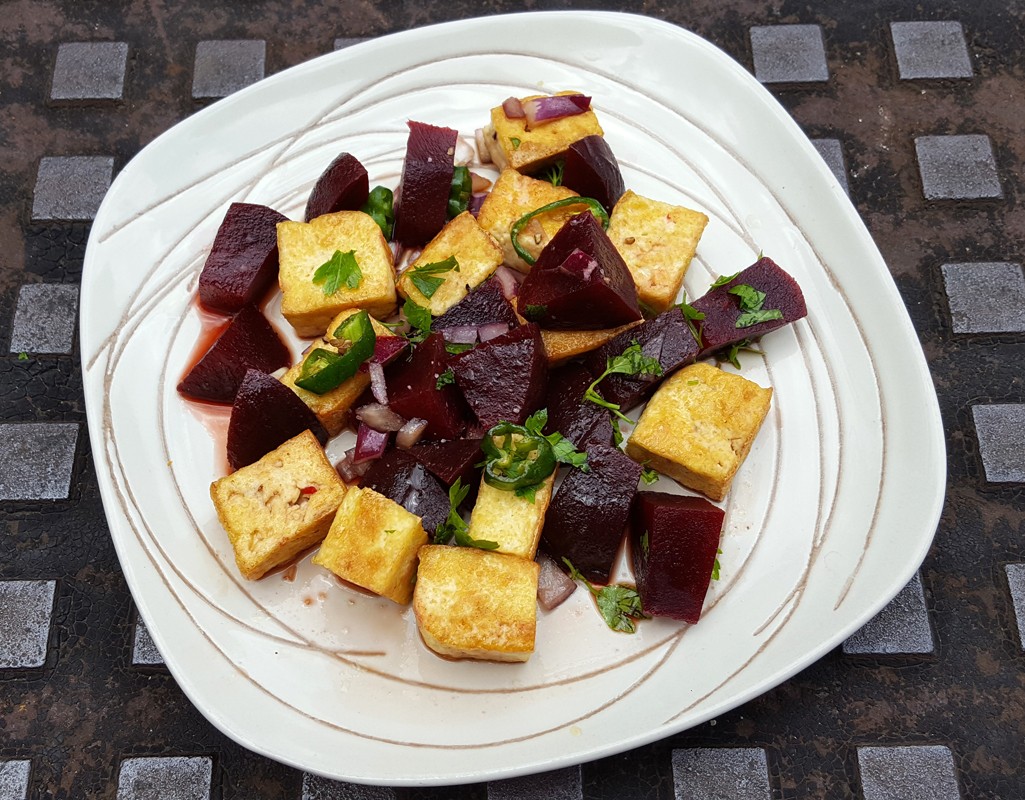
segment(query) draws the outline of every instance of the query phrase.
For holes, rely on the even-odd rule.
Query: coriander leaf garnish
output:
[[[714,562],[711,574],[711,580],[720,580],[720,563],[717,557]],[[722,550],[717,548],[717,554],[721,554],[724,552]]]
[[[720,361],[724,361],[729,363],[737,369],[741,369],[741,365],[739,361],[739,352],[750,349],[751,340],[745,339],[735,343],[724,353],[719,353],[716,358]]]
[[[606,377],[612,374],[622,374],[634,376],[646,374],[658,376],[663,375],[663,369],[657,359],[643,355],[639,342],[635,340],[620,355],[607,360],[607,368],[587,389],[584,394],[584,399],[610,410],[615,417],[632,424],[633,420],[622,413],[618,404],[607,401],[596,391],[597,385]]]
[[[439,375],[436,381],[436,388],[440,390],[446,386],[455,384],[455,378],[453,370],[450,368],[447,369]]]
[[[765,322],[784,318],[781,310],[777,309],[765,309],[761,310],[744,312],[736,321],[736,328],[744,328]]]
[[[493,550],[498,548],[498,543],[493,541],[474,539],[468,534],[468,526],[459,513],[458,508],[469,492],[470,487],[462,485],[461,479],[457,479],[449,489],[449,497],[450,507],[448,515],[445,521],[436,527],[433,538],[435,544],[445,544],[454,537],[456,545],[466,547],[474,547],[485,550]]]
[[[476,346],[471,343],[464,343],[446,342],[445,347],[447,353],[453,355],[460,354],[472,349]]]
[[[650,549],[650,540],[649,533],[646,529],[642,534],[640,538],[640,544],[643,556],[646,558],[648,557]]]
[[[764,322],[783,318],[782,310],[776,309],[763,309],[766,294],[747,284],[738,284],[728,289],[728,293],[738,297],[742,313],[738,318],[735,325],[736,328],[746,328]]]
[[[19,361],[25,361],[29,360],[29,356],[27,352],[19,352],[17,357]]]
[[[516,137],[510,137],[510,142],[514,150],[519,148],[521,144],[521,140]]]
[[[709,288],[711,290],[720,287],[729,283],[737,277],[740,273],[738,272],[731,275],[725,275],[721,276],[712,283]]]
[[[409,271],[410,278],[415,287],[427,298],[432,298],[436,291],[445,282],[445,278],[437,276],[453,271],[459,272],[459,266],[455,256],[450,256],[443,261],[431,263],[416,267]]]
[[[547,314],[547,306],[542,304],[543,305],[528,304],[524,311],[524,317],[529,321],[536,322],[544,319]]]
[[[642,469],[641,478],[646,485],[651,485],[655,483],[659,480],[660,476],[659,472],[651,467],[646,466]]]
[[[567,558],[563,557],[563,561],[570,570],[570,577],[574,580],[581,581],[596,600],[599,611],[610,629],[631,634],[636,631],[635,620],[650,618],[643,610],[640,596],[635,588],[614,583],[597,589],[577,570]]]
[[[324,296],[330,296],[339,290],[343,284],[351,289],[357,289],[362,281],[363,275],[355,257],[355,251],[343,252],[337,249],[330,259],[319,267],[314,274],[312,280],[313,284],[322,284]]]
[[[701,331],[700,326],[696,324],[704,320],[705,316],[704,312],[700,312],[687,302],[686,292],[684,292],[680,302],[675,306],[680,309],[696,341],[701,342]]]
[[[514,490],[515,497],[528,500],[531,504],[534,504],[536,500],[536,493],[540,486],[539,484],[532,484],[527,486],[521,487]]]
[[[543,173],[543,178],[548,181],[554,186],[562,186],[565,163],[563,160],[558,160]]]
[[[552,447],[553,452],[557,461],[580,469],[585,472],[589,470],[587,463],[587,454],[578,450],[571,441],[558,432],[546,435],[542,431],[547,422],[548,418],[547,409],[541,409],[532,415],[525,421],[524,426],[528,431],[547,440]]]
[[[432,316],[429,310],[419,305],[410,299],[407,299],[403,306],[403,313],[413,328],[416,329],[416,333],[411,333],[406,337],[413,342],[422,342],[431,334]]]

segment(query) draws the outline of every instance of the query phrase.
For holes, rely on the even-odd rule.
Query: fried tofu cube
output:
[[[441,545],[427,545],[422,548],[413,600],[413,607],[420,633],[428,647],[445,657],[481,659],[510,662],[527,661],[533,651],[536,631],[536,601],[539,565],[531,560],[479,549]]]
[[[392,500],[371,489],[354,487],[349,489],[319,550],[313,557],[313,563],[323,566],[342,579],[401,604],[408,604],[412,596],[417,567],[417,552],[428,540],[420,518]]]
[[[304,358],[288,369],[280,381],[290,388],[308,405],[331,436],[337,436],[347,425],[350,409],[355,402],[370,385],[370,373],[359,371],[334,389],[322,394],[317,394],[298,387],[295,382],[301,375]],[[345,319],[356,313],[361,309],[348,309],[337,315],[326,328],[329,333],[335,331]],[[396,335],[375,319],[370,318],[377,337],[395,337]],[[339,349],[325,338],[322,338],[313,345],[336,353]]]
[[[650,199],[627,190],[616,204],[610,216],[609,237],[625,261],[635,281],[639,301],[659,314],[674,303],[709,217],[700,212]]]
[[[525,176],[512,169],[506,169],[501,172],[492,189],[484,201],[477,218],[478,223],[493,236],[502,249],[505,264],[522,272],[528,272],[530,267],[516,252],[512,245],[510,232],[513,224],[526,214],[550,203],[578,195],[568,188]],[[584,206],[571,206],[537,216],[526,225],[519,237],[520,244],[535,260],[543,248],[568,219],[582,210]]]
[[[363,308],[379,319],[391,314],[397,308],[392,253],[379,227],[370,216],[360,211],[342,211],[320,216],[307,223],[291,221],[278,223],[279,283],[282,293],[281,312],[301,337],[314,337],[323,335],[334,317],[346,309]],[[314,276],[320,267],[331,261],[336,251],[342,254],[353,253],[362,275],[358,286],[350,288],[345,282],[335,291],[327,296],[324,282],[314,283]]]
[[[603,135],[603,131],[592,108],[583,113],[536,125],[528,129],[526,118],[508,118],[502,105],[491,109],[491,123],[485,127],[484,134],[492,160],[500,168],[508,167],[525,172],[533,172],[553,162],[574,142],[591,135]],[[564,91],[556,94],[568,95],[581,94],[574,91]],[[533,95],[520,100],[535,99],[544,95]]]
[[[488,278],[503,263],[503,252],[500,246],[469,212],[463,212],[448,222],[444,227],[426,246],[421,254],[401,276],[398,283],[399,291],[422,307],[428,308],[435,317],[440,316],[465,297],[467,293]],[[430,297],[425,295],[412,279],[418,275],[428,281],[428,286],[438,280]],[[452,257],[456,262],[452,269],[442,272],[432,273],[427,267],[442,263]]]
[[[249,580],[259,579],[272,569],[288,563],[305,550],[318,544],[326,535],[335,513],[346,494],[346,488],[315,437],[308,430],[284,443],[257,461],[213,482],[210,494],[219,519],[227,533],[241,574]]]
[[[724,498],[738,469],[745,459],[769,409],[772,391],[742,377],[703,363],[697,363],[682,369],[665,381],[648,403],[627,443],[626,453],[637,462],[650,462],[651,467],[673,478],[685,486],[700,492],[717,501]]]
[[[542,329],[541,334],[545,348],[548,362],[550,366],[556,366],[574,357],[599,348],[613,339],[620,334],[641,324],[642,320],[637,320],[616,328],[596,330],[546,330]]]
[[[543,527],[545,514],[550,503],[555,477],[554,471],[537,489],[532,502],[529,498],[517,496],[516,492],[497,488],[482,480],[467,531],[472,538],[497,542],[499,546],[496,551],[529,559],[535,556]]]

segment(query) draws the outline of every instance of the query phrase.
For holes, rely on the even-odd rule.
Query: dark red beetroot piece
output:
[[[453,485],[456,480],[460,479],[463,485],[472,487],[476,485],[480,470],[475,466],[484,459],[480,447],[481,439],[457,439],[448,441],[419,443],[408,450],[409,454],[447,486]]]
[[[568,149],[565,157],[562,184],[584,197],[590,197],[599,201],[606,210],[610,211],[625,191],[625,184],[619,168],[618,162],[605,139],[599,135],[591,135],[574,142]]]
[[[746,339],[753,339],[807,316],[807,310],[802,291],[794,279],[769,258],[763,257],[754,264],[741,272],[729,283],[711,290],[692,304],[694,308],[705,314],[705,319],[699,323],[702,337],[702,349],[697,358],[703,358]],[[740,284],[746,284],[766,294],[762,309],[768,310],[777,309],[783,313],[781,318],[741,328],[736,327],[737,322],[744,312],[740,305],[740,298],[728,290]]]
[[[480,326],[495,323],[505,323],[515,328],[519,323],[512,305],[503,293],[501,284],[496,278],[491,277],[469,292],[462,300],[432,322],[432,329],[438,331],[456,327]]]
[[[367,171],[355,156],[344,152],[335,158],[318,179],[307,202],[304,221],[308,222],[318,216],[344,210],[359,210],[367,201],[369,194],[369,181]]]
[[[323,446],[329,438],[325,429],[310,409],[293,391],[276,379],[258,370],[250,369],[246,373],[237,393],[232,409],[227,436],[227,455],[231,469],[238,469],[254,462],[286,441],[309,429]]]
[[[585,450],[594,445],[612,445],[613,433],[609,414],[607,410],[589,401],[584,401],[584,394],[593,379],[587,369],[579,363],[571,362],[550,373],[544,406],[548,412],[548,421],[544,431],[549,434],[558,432],[571,441],[580,450]]]
[[[641,318],[634,281],[625,263],[592,213],[584,212],[573,217],[562,227],[545,247],[521,285],[516,307],[521,315],[547,329],[602,329],[620,326]]]
[[[402,505],[406,510],[422,518],[424,530],[430,534],[447,518],[449,507],[448,491],[436,477],[404,450],[394,449],[388,451],[380,458],[373,461],[361,483],[362,487],[371,489]]]
[[[631,550],[636,583],[645,613],[696,623],[699,619],[716,557],[725,513],[706,499],[655,492],[637,492],[630,518]]]
[[[621,334],[611,341],[586,355],[584,363],[595,379],[605,371],[608,360],[622,354],[634,341],[638,342],[644,355],[657,359],[663,371],[662,377],[647,375],[636,377],[619,374],[608,375],[598,386],[599,393],[610,402],[618,403],[624,412],[629,411],[655,390],[661,381],[680,368],[695,361],[698,353],[698,346],[687,320],[679,308],[671,308],[657,317]]]
[[[275,330],[255,306],[249,305],[240,310],[220,336],[177,386],[178,392],[192,399],[231,404],[246,373],[249,368],[268,373],[290,365],[290,352]]]
[[[451,366],[457,383],[482,428],[486,430],[502,420],[522,424],[531,413],[541,407],[547,381],[547,357],[538,325],[526,324],[481,344],[473,349],[452,357]]]
[[[544,548],[561,566],[563,556],[589,579],[602,583],[607,583],[627,525],[631,505],[643,468],[616,447],[596,445],[587,449],[589,471],[570,469],[545,514],[542,542]]]
[[[259,301],[276,279],[278,268],[278,256],[276,224],[288,218],[265,206],[245,203],[231,203],[216,235],[212,247],[199,278],[198,291],[200,300],[206,308],[231,314],[248,304]]]
[[[395,240],[409,246],[423,245],[436,235],[446,223],[448,202],[454,169],[454,155],[458,134],[456,130],[409,120],[408,125],[410,130],[399,188],[395,195]]]
[[[466,408],[459,389],[452,383],[437,389],[438,377],[449,368],[450,357],[446,351],[442,334],[434,333],[418,346],[409,360],[392,365],[386,376],[389,405],[392,410],[407,419],[418,418],[425,420],[429,423],[424,435],[426,439],[456,439],[466,427]]]

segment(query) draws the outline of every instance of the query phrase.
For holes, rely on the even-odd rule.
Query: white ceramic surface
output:
[[[545,770],[625,750],[707,720],[776,685],[835,646],[872,616],[910,579],[931,542],[943,497],[945,457],[938,407],[918,341],[888,271],[858,216],[819,156],[787,114],[745,70],[711,45],[686,31],[648,18],[592,12],[555,12],[473,20],[414,30],[345,49],[283,72],[199,112],[148,145],[115,180],[93,224],[82,287],[81,342],[91,442],[111,533],[135,600],[169,668],[192,701],[216,726],[249,748],[315,773],[353,781],[401,785],[469,782]],[[419,642],[410,610],[345,589],[306,560],[292,584],[275,576],[254,584],[241,581],[208,497],[209,482],[220,474],[224,458],[204,422],[174,391],[201,329],[192,298],[198,272],[229,201],[259,201],[298,219],[316,175],[342,149],[360,156],[375,183],[396,183],[409,118],[455,127],[469,136],[500,100],[540,89],[590,93],[629,187],[649,196],[702,209],[711,219],[686,282],[689,296],[701,295],[714,277],[746,267],[764,250],[797,278],[808,297],[809,318],[763,338],[763,356],[745,356],[742,374],[775,390],[773,409],[728,498],[721,580],[713,585],[699,626],[653,619],[632,637],[608,632],[582,590],[552,614],[540,613],[536,654],[526,665],[449,662],[435,657]]]

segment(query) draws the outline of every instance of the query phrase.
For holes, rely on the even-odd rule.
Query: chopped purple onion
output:
[[[381,457],[386,450],[390,436],[388,432],[380,432],[361,422],[358,428],[356,444],[352,459],[352,463],[357,465]]]
[[[376,431],[386,433],[400,430],[405,423],[405,419],[387,406],[379,403],[371,403],[358,408],[355,413],[356,418],[362,423]]]
[[[590,108],[591,97],[578,94],[576,95],[558,95],[542,97],[524,101],[522,107],[529,127],[584,113]]]

